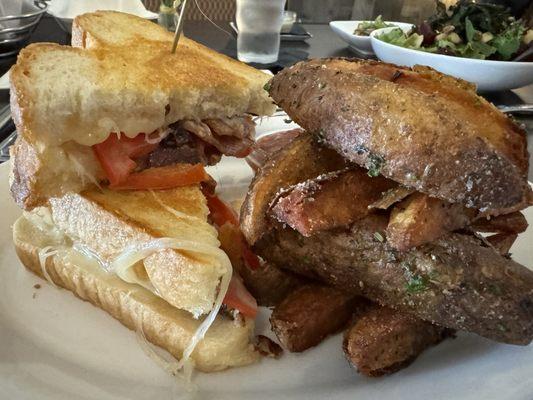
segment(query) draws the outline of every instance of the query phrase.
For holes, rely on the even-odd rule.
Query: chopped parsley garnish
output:
[[[409,294],[414,294],[422,292],[429,289],[428,284],[429,286],[429,280],[426,276],[420,275],[414,272],[413,272],[411,263],[407,261],[400,264],[404,270],[404,275],[407,281],[405,287],[406,292]]]
[[[428,280],[424,276],[418,275],[412,275],[409,279],[406,285],[406,290],[409,294],[413,294],[417,293],[422,292],[428,289]]]
[[[271,87],[271,84],[269,80],[268,82],[266,82],[264,86],[263,85],[263,89],[266,91],[269,91]]]
[[[383,166],[385,162],[384,158],[378,155],[372,154],[369,157],[367,164],[368,173],[367,174],[371,177],[375,177],[379,176],[381,169]]]

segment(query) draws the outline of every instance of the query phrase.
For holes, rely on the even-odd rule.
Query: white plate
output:
[[[375,55],[372,48],[371,41],[369,36],[357,35],[353,33],[361,21],[331,21],[329,24],[332,30],[348,44],[350,49],[359,54],[367,57]],[[385,21],[386,23],[398,26],[404,26],[410,29],[413,25],[399,22]]]
[[[425,52],[401,47],[380,40],[374,37],[393,28],[384,28],[372,32],[370,36],[373,49],[378,59],[387,62],[405,66],[424,65],[429,66],[443,73],[457,77],[476,84],[479,91],[498,91],[518,88],[533,83],[533,62],[520,62],[485,60],[472,59]],[[404,31],[410,29],[402,27]]]
[[[48,13],[66,22],[70,22],[78,15],[99,10],[112,10],[124,12],[148,19],[157,19],[158,15],[146,9],[140,0],[74,0],[51,0],[48,7]]]
[[[449,340],[423,353],[410,367],[389,377],[373,379],[356,374],[343,359],[340,334],[330,338],[316,348],[300,354],[284,354],[280,360],[267,359],[255,365],[213,374],[197,374],[195,381],[199,389],[195,396],[186,394],[178,383],[155,365],[140,349],[133,333],[102,311],[76,298],[68,291],[57,289],[25,270],[16,257],[11,241],[11,225],[21,212],[10,199],[7,185],[8,165],[4,164],[0,166],[0,227],[0,369],[0,399],[18,400],[125,399],[172,399],[185,398],[227,400],[369,399],[420,400],[458,399],[531,400],[533,391],[533,346],[523,347],[498,344],[472,334],[460,334],[456,340]],[[218,178],[227,183],[225,194],[230,197],[238,196],[251,176],[251,171],[243,161],[225,159],[215,169]],[[516,261],[533,265],[531,249],[533,233],[532,229],[522,235],[512,250]],[[292,128],[295,124],[285,124],[281,116],[264,120],[259,132]],[[268,311],[262,309],[257,332],[268,332]],[[533,223],[533,209],[525,213],[529,221]],[[43,287],[37,290],[32,287],[37,283]]]

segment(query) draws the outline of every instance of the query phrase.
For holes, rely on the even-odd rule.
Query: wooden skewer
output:
[[[187,0],[184,0],[182,5],[177,24],[173,43],[171,53],[175,54],[179,39],[183,30],[184,19],[185,11],[187,3]]]

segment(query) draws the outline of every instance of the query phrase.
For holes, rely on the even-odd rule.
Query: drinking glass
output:
[[[286,0],[237,0],[237,7],[236,18],[238,30],[237,51],[238,59],[244,62],[252,62],[266,64],[275,62],[278,58],[280,42],[280,34],[283,18],[283,12]]]

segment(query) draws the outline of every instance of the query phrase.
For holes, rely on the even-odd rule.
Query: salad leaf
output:
[[[461,57],[465,57],[479,59],[485,59],[496,52],[496,48],[481,41],[471,41],[466,44],[460,47],[458,53]]]
[[[358,25],[354,32],[355,35],[359,35],[368,36],[372,31],[383,28],[395,26],[394,25],[385,23],[383,20],[381,14],[373,21],[364,21],[358,24]]]
[[[420,49],[424,38],[421,34],[415,33],[406,34],[402,29],[398,28],[394,28],[387,32],[383,32],[381,35],[377,35],[376,38],[385,42],[407,48],[416,49]]]
[[[465,19],[465,28],[467,41],[470,42],[474,40],[474,36],[476,32],[476,31],[472,23],[468,17],[466,18]]]
[[[497,52],[503,60],[509,60],[519,49],[521,44],[522,38],[526,30],[524,26],[520,22],[516,22],[511,24],[507,29],[498,35],[491,41],[491,45],[494,46]]]

